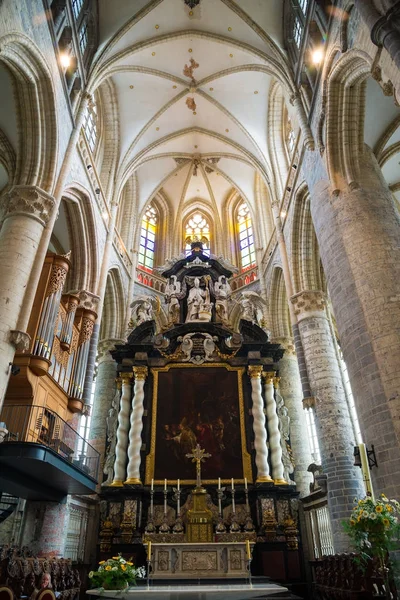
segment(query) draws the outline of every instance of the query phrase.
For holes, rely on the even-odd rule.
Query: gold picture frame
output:
[[[242,464],[243,478],[235,478],[235,483],[245,483],[245,477],[250,484],[253,478],[252,474],[251,457],[247,450],[243,390],[243,376],[245,372],[245,368],[231,366],[224,363],[210,363],[199,365],[183,363],[173,363],[162,367],[155,367],[151,368],[151,373],[153,377],[152,412],[150,451],[146,458],[146,463],[145,484],[148,485],[154,480],[154,485],[164,485],[164,479],[154,479],[155,470],[156,451],[157,422],[159,383],[159,374],[167,372],[173,369],[195,369],[220,368],[228,371],[237,373],[239,420],[241,443]],[[193,479],[180,479],[181,485],[188,485],[195,484],[195,467],[193,464]],[[203,479],[204,484],[217,484],[219,479]],[[221,478],[221,484],[231,484],[231,478]],[[168,484],[176,484],[178,479],[168,479]]]

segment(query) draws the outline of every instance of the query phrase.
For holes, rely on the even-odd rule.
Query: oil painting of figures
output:
[[[202,464],[202,478],[206,481],[228,478],[242,479],[243,475],[238,373],[221,368],[207,367],[188,368],[176,369],[158,373],[158,389],[154,480],[169,479],[194,480],[195,476],[193,464],[185,455],[191,453],[197,443],[212,456]]]

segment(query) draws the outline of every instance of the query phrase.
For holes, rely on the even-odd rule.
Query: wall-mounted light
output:
[[[69,68],[71,64],[71,59],[69,55],[65,53],[61,53],[59,57],[60,63],[63,68]]]
[[[313,51],[312,50],[311,57],[312,63],[315,65],[320,65],[323,60],[324,56],[324,53],[322,49],[320,48],[318,48]]]

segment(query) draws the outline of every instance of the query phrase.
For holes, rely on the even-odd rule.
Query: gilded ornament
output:
[[[262,365],[250,365],[248,368],[248,374],[251,379],[258,378],[258,379],[261,378],[262,370],[263,369]]]
[[[133,369],[134,376],[136,380],[144,380],[147,378],[148,374],[148,368],[145,366],[134,366]]]
[[[265,381],[265,384],[273,384],[275,377],[275,372],[273,371],[271,372],[263,372],[262,375]]]

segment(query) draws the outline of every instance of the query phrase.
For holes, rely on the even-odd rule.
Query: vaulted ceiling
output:
[[[139,211],[160,188],[167,195],[176,214],[180,214],[185,204],[197,198],[219,212],[232,189],[236,190],[253,206],[255,173],[260,172],[266,181],[270,178],[271,168],[268,153],[268,96],[272,79],[277,79],[288,94],[293,89],[285,54],[282,49],[282,0],[202,0],[192,9],[182,0],[99,0],[100,45],[91,74],[90,85],[92,92],[110,78],[116,90],[120,139],[120,153],[116,179],[121,189],[131,174],[136,171],[139,184]]]

